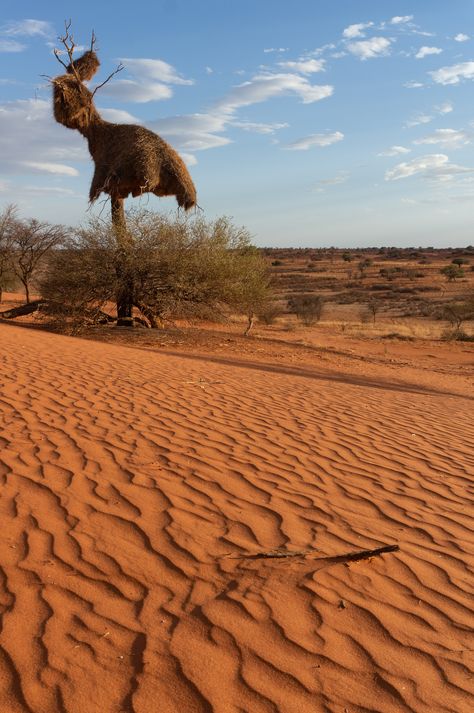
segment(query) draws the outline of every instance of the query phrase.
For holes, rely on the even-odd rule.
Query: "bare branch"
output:
[[[63,44],[69,59],[69,66],[60,58],[60,52],[58,49],[54,49],[54,54],[56,58],[66,70],[68,73],[72,73],[77,81],[81,83],[81,79],[76,69],[74,62],[73,55],[75,47],[75,43],[72,34],[70,34],[70,30],[72,22],[71,20],[65,22],[65,32],[64,36],[59,36],[58,39]]]
[[[92,98],[98,90],[99,89],[105,85],[112,77],[124,69],[124,66],[121,62],[117,67],[106,79],[106,80],[97,86],[92,93]]]
[[[94,30],[92,30],[91,43],[90,47],[90,51],[92,52],[94,51],[94,47],[96,42],[96,38]]]

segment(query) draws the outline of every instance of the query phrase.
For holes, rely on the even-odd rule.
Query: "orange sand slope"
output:
[[[0,712],[4,713],[318,713],[470,712],[474,710],[469,565],[472,537],[469,519],[468,476],[473,467],[472,399],[422,389],[342,383],[316,372],[305,377],[160,354],[0,325],[0,497],[2,532],[0,553]],[[329,559],[336,555],[397,542],[401,551],[350,564]],[[305,558],[255,559],[244,556],[275,550],[312,550]]]

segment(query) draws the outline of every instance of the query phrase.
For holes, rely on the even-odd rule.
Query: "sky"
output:
[[[209,220],[224,214],[248,228],[256,245],[305,247],[428,246],[474,245],[474,0],[271,0],[156,0],[144,3],[55,2],[42,3],[19,0],[0,13],[0,211],[6,204],[17,203],[21,216],[76,226],[107,209],[103,202],[89,207],[88,194],[93,167],[84,138],[53,121],[49,77],[64,73],[53,52],[69,18],[79,53],[88,47],[94,29],[101,68],[90,87],[100,84],[121,62],[125,67],[95,94],[96,106],[106,121],[141,124],[158,133],[183,155],[197,188],[199,206]],[[175,201],[147,195],[127,201],[127,205],[167,212],[177,210]]]

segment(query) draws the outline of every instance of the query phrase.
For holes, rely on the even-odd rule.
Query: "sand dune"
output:
[[[226,364],[74,339],[0,324],[0,502],[2,530],[0,545],[0,712],[11,713],[340,713],[462,713],[474,710],[472,611],[472,525],[468,489],[474,467],[472,400],[421,388],[403,388],[390,381],[349,380]],[[398,542],[400,551],[357,562],[334,561],[337,555]],[[311,551],[308,556],[267,559],[248,555],[275,551]]]

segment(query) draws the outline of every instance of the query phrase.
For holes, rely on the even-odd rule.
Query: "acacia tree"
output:
[[[233,225],[229,219],[223,218],[210,222],[201,217],[187,217],[183,215],[173,218],[144,211],[136,211],[128,216],[128,226],[132,239],[126,258],[126,270],[131,277],[133,306],[150,327],[157,327],[168,319],[183,317],[211,317],[232,309],[256,311],[268,288],[264,259],[251,246],[248,231]],[[96,315],[103,317],[102,312],[107,302],[113,302],[122,279],[116,270],[118,247],[113,228],[93,219],[90,224],[70,239],[64,248],[52,254],[48,270],[41,283],[41,295],[68,315],[73,316],[77,324]]]
[[[34,219],[23,221],[15,221],[12,237],[13,263],[13,270],[23,285],[25,290],[26,303],[30,303],[30,288],[33,279],[44,262],[46,255],[56,246],[64,240],[67,232],[64,227],[38,221]]]
[[[16,207],[13,205],[8,205],[0,214],[0,303],[2,300],[3,294],[3,290],[11,286],[13,279],[13,236],[16,223]]]

